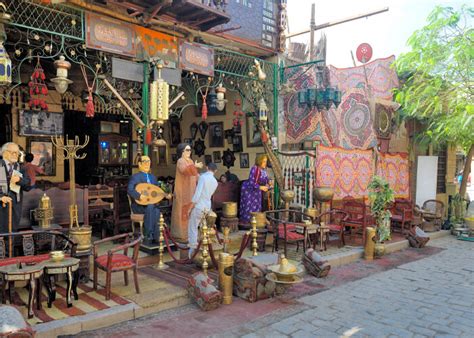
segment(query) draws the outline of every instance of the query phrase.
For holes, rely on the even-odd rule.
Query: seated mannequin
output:
[[[159,234],[157,227],[160,217],[160,210],[158,204],[141,205],[136,202],[146,198],[136,190],[136,186],[141,183],[146,183],[158,185],[158,181],[154,175],[150,173],[151,161],[148,156],[140,156],[138,159],[139,172],[131,176],[128,185],[127,191],[132,200],[131,207],[134,213],[139,214],[144,214],[144,229],[145,233],[144,235],[146,244],[150,244],[154,241],[157,241]],[[166,198],[171,200],[171,194],[167,194]]]

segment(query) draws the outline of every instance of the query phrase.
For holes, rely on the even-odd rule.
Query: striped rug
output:
[[[68,308],[66,302],[66,282],[58,282],[56,285],[56,299],[53,303],[51,308],[47,308],[47,292],[45,287],[43,287],[41,296],[42,308],[41,310],[36,309],[36,303],[34,307],[34,317],[27,321],[32,325],[62,319],[72,316],[77,316],[109,308],[120,305],[128,304],[129,301],[112,293],[110,301],[105,300],[105,289],[99,287],[97,291],[93,291],[92,282],[85,284],[79,284],[77,289],[79,297],[79,301],[72,298],[73,307]],[[28,290],[24,287],[16,286],[12,294],[13,302],[26,318],[27,316]]]

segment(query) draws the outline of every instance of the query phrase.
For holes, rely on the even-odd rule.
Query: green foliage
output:
[[[403,84],[400,89],[396,91],[395,98],[402,106],[406,117],[413,117],[423,120],[427,126],[426,136],[432,139],[452,143],[463,146],[467,151],[474,142],[474,102],[473,98],[474,52],[474,30],[471,26],[474,15],[474,7],[464,6],[458,10],[448,7],[437,6],[428,17],[426,26],[414,32],[407,42],[411,48],[410,52],[401,55],[396,61],[395,66]]]
[[[391,213],[387,209],[394,200],[394,192],[392,188],[390,188],[389,183],[379,176],[374,176],[368,186],[369,191],[368,195],[371,207],[371,213],[375,220],[377,227],[377,241],[380,242],[390,239],[390,221]]]

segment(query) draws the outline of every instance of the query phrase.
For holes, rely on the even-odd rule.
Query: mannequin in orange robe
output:
[[[194,162],[191,158],[191,146],[186,143],[178,144],[177,150],[177,154],[179,158],[177,162],[174,191],[174,196],[172,212],[171,229],[171,235],[176,242],[187,243],[188,239],[188,224],[189,216],[192,204],[192,198],[194,194],[199,176],[198,169],[202,168],[203,164],[200,162]]]

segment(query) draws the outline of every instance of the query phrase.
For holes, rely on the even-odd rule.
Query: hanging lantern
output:
[[[64,94],[67,90],[69,84],[73,83],[73,81],[72,81],[67,78],[68,76],[68,71],[71,67],[71,66],[70,62],[66,61],[64,56],[62,54],[56,62],[55,60],[54,64],[57,70],[56,76],[58,77],[51,79],[51,80],[54,84],[56,91],[60,94]]]
[[[266,104],[263,98],[261,98],[259,104],[259,114],[258,114],[260,122],[261,121],[267,121],[268,117],[267,115],[268,113],[268,109]]]
[[[157,96],[156,100],[157,114],[156,120],[160,121],[164,121],[168,120],[169,116],[169,85],[165,82],[161,76],[161,70],[163,67],[162,65],[158,65],[158,78],[156,82],[157,84]]]
[[[227,101],[225,98],[226,88],[223,87],[220,83],[216,90],[217,92],[216,106],[219,111],[223,111],[227,102]]]
[[[153,81],[150,86],[150,107],[149,111],[151,120],[157,120],[158,118],[158,83],[157,81]]]
[[[0,86],[7,86],[11,84],[12,80],[12,64],[8,54],[4,46],[3,47],[3,42],[0,41]]]

